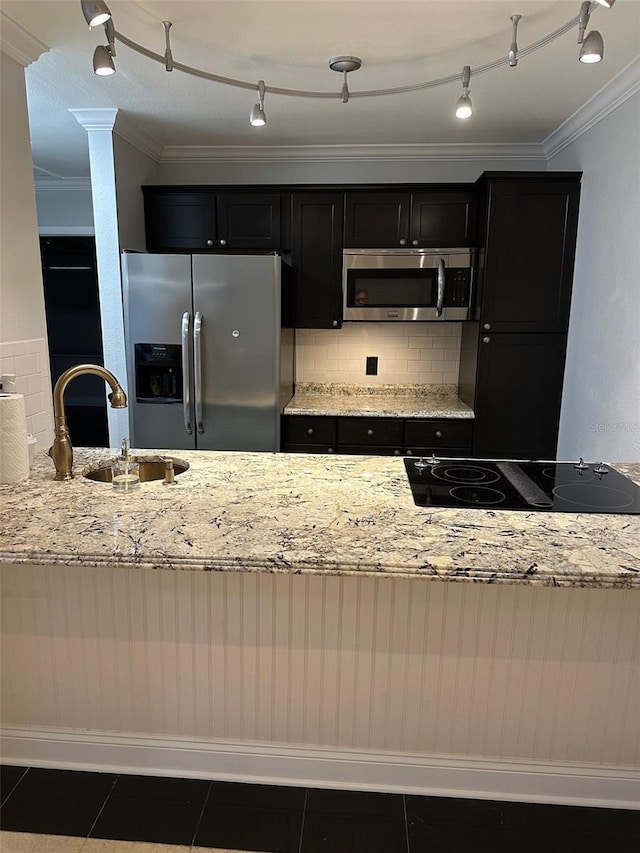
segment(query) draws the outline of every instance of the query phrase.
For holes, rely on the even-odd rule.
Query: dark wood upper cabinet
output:
[[[292,200],[292,280],[293,324],[299,328],[339,328],[342,323],[342,265],[343,193],[294,193]]]
[[[146,246],[148,251],[189,250],[215,249],[217,236],[216,223],[216,195],[208,193],[183,191],[152,187],[143,187],[145,216]]]
[[[409,232],[411,197],[410,193],[381,192],[383,193],[347,193],[346,200],[344,242],[345,247],[356,248],[379,248],[404,246],[409,244]]]
[[[281,198],[279,194],[265,194],[248,195],[218,195],[217,200],[218,238],[218,248],[247,249],[268,249],[275,250],[281,247]]]
[[[568,328],[580,192],[579,177],[573,181],[559,181],[541,174],[536,181],[502,180],[488,179],[485,185],[484,282],[480,318],[484,330],[512,332],[566,332]]]
[[[471,192],[450,192],[443,193],[413,194],[411,212],[411,245],[427,248],[468,247],[476,246],[476,195]]]
[[[475,221],[476,204],[474,191],[466,191],[403,193],[382,191],[374,193],[348,192],[346,198],[344,247],[355,248],[432,248],[463,247],[475,245],[476,232]]]
[[[179,188],[168,186],[143,186],[145,211],[146,243],[148,251],[197,251],[234,249],[251,250],[276,250],[281,248],[281,195],[277,193],[218,193],[205,187]]]

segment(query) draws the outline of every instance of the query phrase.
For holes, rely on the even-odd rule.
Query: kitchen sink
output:
[[[158,457],[148,458],[132,457],[132,461],[139,463],[139,477],[141,482],[146,482],[164,479],[166,467],[165,460],[171,459],[173,462],[173,471],[175,476],[183,473],[188,470],[189,466],[187,462],[170,457]],[[111,463],[91,470],[84,474],[84,478],[99,482],[112,483],[112,474]]]

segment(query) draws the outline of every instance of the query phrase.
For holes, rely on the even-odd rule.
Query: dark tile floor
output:
[[[602,809],[377,793],[296,788],[168,778],[0,766],[0,828],[9,831],[177,844],[274,853],[433,853],[467,853],[471,851],[534,853],[640,853],[640,811]]]

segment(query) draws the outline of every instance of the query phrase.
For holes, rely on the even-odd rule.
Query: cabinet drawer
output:
[[[403,441],[403,423],[402,419],[354,417],[352,418],[338,418],[338,445],[361,445],[367,447],[377,446],[382,447],[402,447]]]
[[[409,448],[418,447],[459,447],[470,446],[472,442],[473,421],[469,420],[454,420],[445,419],[441,420],[407,420],[405,426],[405,446]]]
[[[285,445],[295,444],[335,446],[336,440],[336,418],[319,416],[284,416],[284,441]]]

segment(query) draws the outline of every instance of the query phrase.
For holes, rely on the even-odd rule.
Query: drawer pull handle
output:
[[[311,436],[314,434],[314,429],[312,428],[308,428],[307,433],[310,437]]]
[[[208,239],[206,242],[206,245],[210,247],[213,246],[213,241],[212,239]]]
[[[440,430],[436,430],[435,433],[435,437],[439,439],[440,438],[442,438],[442,433]]]
[[[374,435],[374,433],[373,429],[368,429],[367,432],[367,436],[371,436],[370,437]]]

